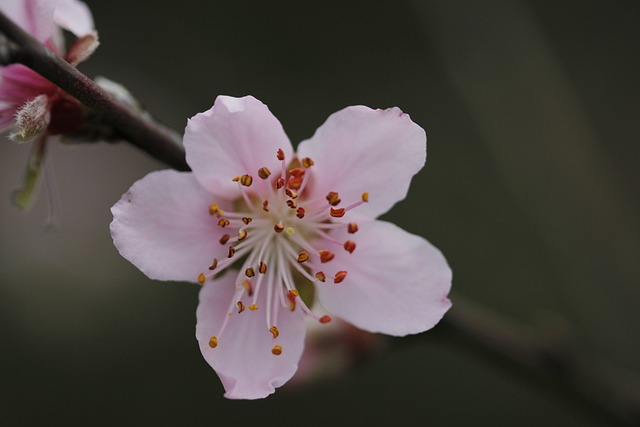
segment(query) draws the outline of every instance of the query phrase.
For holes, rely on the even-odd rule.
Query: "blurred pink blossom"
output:
[[[266,397],[294,376],[303,351],[307,318],[324,325],[335,316],[365,331],[401,336],[423,332],[433,327],[450,307],[451,272],[442,254],[422,237],[413,235],[390,223],[374,219],[406,197],[412,177],[423,167],[426,159],[426,137],[424,131],[399,109],[375,110],[362,106],[348,107],[330,116],[311,138],[298,145],[297,156],[281,125],[264,104],[252,97],[236,98],[219,96],[211,109],[189,119],[184,138],[187,161],[194,172],[182,173],[169,170],[154,172],[135,183],[112,208],[114,219],[110,227],[114,242],[121,254],[152,279],[196,281],[202,285],[197,313],[196,336],[203,356],[219,375],[228,398],[253,399]],[[315,303],[331,315],[319,315],[315,310]]]

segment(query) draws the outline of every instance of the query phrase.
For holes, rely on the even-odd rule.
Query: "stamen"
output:
[[[258,175],[261,179],[266,180],[271,174],[270,170],[266,167],[263,167],[258,170]]]
[[[288,207],[292,209],[296,209],[297,205],[295,201],[293,200],[287,200],[286,203]]]
[[[300,263],[302,263],[308,260],[309,258],[309,256],[307,252],[303,250],[303,251],[300,252],[297,258],[297,262]]]
[[[218,225],[223,228],[224,228],[230,225],[230,221],[229,220],[225,218],[221,218],[218,222]]]
[[[255,276],[255,272],[253,268],[251,267],[250,267],[245,270],[245,275],[250,278],[254,277]]]
[[[273,336],[274,339],[276,339],[279,335],[280,334],[278,329],[275,325],[270,328],[269,327],[269,332],[271,332]]]
[[[268,207],[269,203],[268,200],[265,200],[263,203],[263,209],[265,212],[269,212],[269,208]]]
[[[362,195],[362,201],[366,203],[367,203],[369,198],[369,194],[368,192],[364,192]]]
[[[216,258],[214,258],[210,266],[209,265],[209,270],[215,270],[218,264],[218,259]]]
[[[238,241],[240,241],[244,240],[247,236],[248,233],[247,232],[245,229],[240,229],[237,237]]]
[[[356,246],[355,242],[349,240],[344,243],[344,249],[350,253],[353,253],[354,249],[355,251]]]
[[[277,152],[277,159],[281,161],[284,161],[285,157],[283,150],[279,148]]]
[[[348,226],[348,233],[353,234],[357,232],[358,230],[358,225],[355,223],[349,223]]]
[[[281,233],[285,229],[284,225],[280,222],[274,225],[274,231],[278,232],[276,233]]]
[[[199,284],[202,285],[205,283],[206,279],[206,277],[204,273],[200,273],[197,279]]]
[[[296,199],[298,197],[298,193],[295,191],[288,188],[285,190],[286,195],[292,199]]]
[[[220,238],[219,243],[222,245],[226,244],[228,241],[230,237],[229,234],[225,234]]]
[[[212,348],[216,348],[218,345],[218,338],[216,336],[212,336],[209,341],[209,346]]]
[[[323,315],[319,320],[319,322],[325,324],[331,322],[332,319],[331,316],[327,315]]]
[[[259,270],[258,270],[261,274],[265,274],[267,271],[267,265],[262,261],[260,261],[259,266]]]
[[[248,306],[248,309],[252,311],[255,311],[259,309],[258,305],[254,304],[252,304]]]
[[[253,181],[253,180],[252,176],[245,174],[246,175],[242,175],[239,180],[240,184],[241,184],[246,187],[250,187]]]
[[[216,204],[211,204],[209,207],[209,214],[212,216],[216,215],[219,211],[220,210],[218,205]]]
[[[324,282],[326,281],[326,275],[322,272],[320,271],[315,274],[315,276],[319,281]]]
[[[320,250],[319,253],[321,262],[324,263],[326,263],[330,261],[334,258],[335,255],[331,252],[327,250]]]
[[[238,308],[238,314],[242,313],[245,309],[245,307],[241,300],[236,303],[236,304]]]
[[[335,192],[329,192],[326,197],[326,199],[329,203],[329,204],[333,206],[337,206],[341,201],[341,199],[339,197],[339,193]]]
[[[337,272],[334,278],[334,284],[336,284],[340,283],[345,279],[347,275],[347,271],[340,271],[338,272]]]
[[[302,184],[305,173],[305,170],[300,168],[294,168],[289,171],[290,176],[287,182],[287,187],[293,190],[299,190]]]
[[[228,252],[228,258],[232,258],[236,252],[236,249],[232,246],[230,246]]]
[[[298,207],[296,211],[296,216],[300,219],[304,218],[305,214],[305,209],[301,207]]]
[[[298,291],[296,290],[288,290],[287,294],[287,298],[289,301],[289,307],[290,311],[294,311],[296,307],[296,299],[299,295]]]
[[[243,216],[242,221],[245,225],[247,225],[252,222],[253,219],[249,217],[244,217]]]
[[[243,287],[244,287],[246,292],[248,296],[252,296],[253,294],[253,288],[250,281],[246,279],[244,279],[242,283]]]
[[[312,159],[308,157],[306,157],[301,160],[301,162],[302,166],[308,169],[309,168],[314,165],[314,163]]]
[[[275,345],[272,350],[272,354],[277,355],[281,355],[282,353],[282,347],[279,345]]]
[[[282,178],[278,178],[276,182],[276,189],[278,189],[278,190],[284,187],[285,186],[285,182],[284,178],[280,177]]]
[[[335,218],[340,218],[344,216],[345,212],[345,208],[337,208],[331,207],[330,210],[330,215]]]

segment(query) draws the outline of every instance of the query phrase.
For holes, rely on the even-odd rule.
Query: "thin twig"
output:
[[[20,63],[32,69],[74,97],[112,126],[129,142],[161,161],[178,170],[189,170],[179,136],[173,131],[114,99],[90,79],[28,34],[0,12],[0,30],[13,45],[1,42],[0,55],[5,57],[0,58],[5,65],[9,63]]]

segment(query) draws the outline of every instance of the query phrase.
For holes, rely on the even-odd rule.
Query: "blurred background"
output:
[[[413,181],[409,197],[385,216],[409,231],[424,236],[443,251],[454,270],[453,312],[457,295],[477,301],[536,336],[552,337],[568,347],[615,367],[610,374],[636,386],[640,367],[640,190],[639,3],[634,1],[575,0],[401,1],[185,1],[177,2],[88,0],[103,44],[81,70],[93,77],[100,74],[125,85],[158,119],[182,132],[188,118],[211,107],[216,95],[253,95],[270,106],[295,144],[311,135],[329,114],[354,103],[379,108],[398,106],[426,129],[429,140],[427,166]],[[12,208],[9,194],[20,185],[29,147],[3,141],[0,148],[0,407],[4,425],[319,425],[381,425],[604,426],[612,423],[544,381],[533,381],[449,338],[446,326],[389,348],[336,379],[301,388],[285,387],[263,402],[225,401],[219,380],[200,355],[194,334],[197,285],[151,281],[117,254],[109,236],[110,208],[135,180],[164,166],[126,143],[51,147],[48,160],[59,194],[55,209],[58,227],[46,230],[47,200],[44,190],[29,215]]]

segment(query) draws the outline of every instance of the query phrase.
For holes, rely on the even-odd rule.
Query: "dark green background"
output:
[[[640,114],[639,7],[636,1],[445,1],[161,1],[89,0],[103,44],[81,69],[91,76],[104,75],[125,85],[162,121],[182,131],[188,117],[209,108],[218,94],[238,96],[252,94],[270,107],[295,143],[310,136],[329,114],[351,104],[401,108],[428,132],[427,167],[415,178],[408,198],[386,217],[431,241],[445,253],[454,271],[454,311],[457,293],[471,297],[540,335],[568,335],[568,344],[620,368],[615,374],[638,385],[640,366],[640,253],[639,154]],[[446,339],[437,331],[384,352],[335,381],[304,389],[283,389],[262,402],[224,401],[219,380],[200,356],[194,336],[197,287],[189,284],[151,282],[117,253],[108,234],[109,208],[134,181],[163,166],[128,145],[54,146],[49,158],[61,196],[56,208],[59,228],[45,232],[46,201],[44,191],[32,212],[24,216],[10,205],[9,193],[19,185],[29,147],[2,141],[0,152],[0,412],[3,425],[271,425],[588,426],[610,425],[560,392],[549,393],[544,381],[532,383]]]

